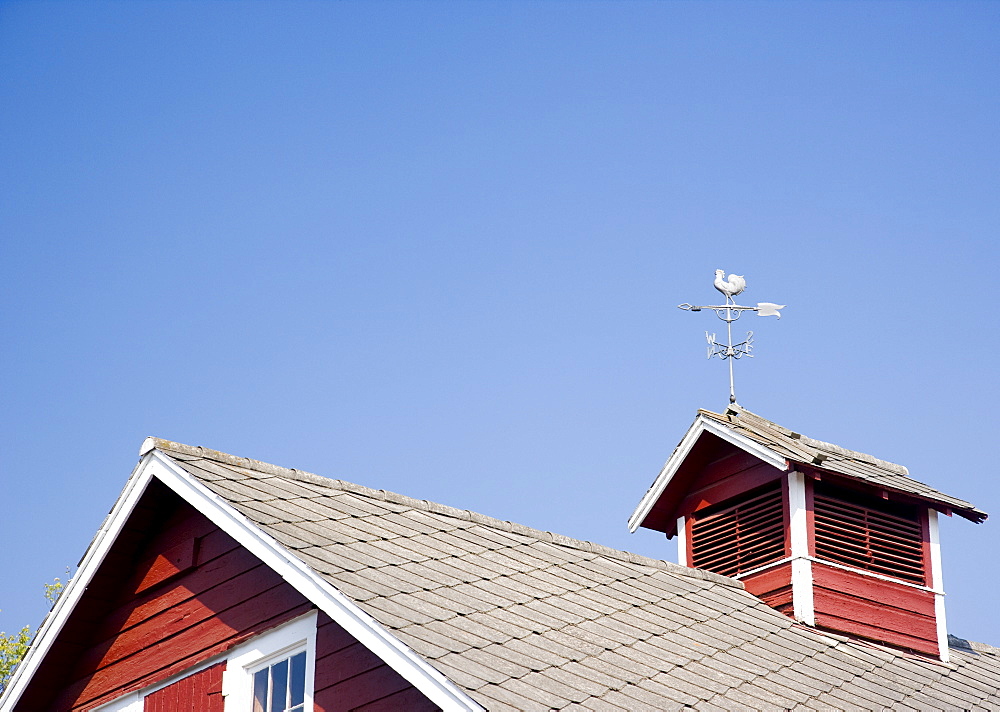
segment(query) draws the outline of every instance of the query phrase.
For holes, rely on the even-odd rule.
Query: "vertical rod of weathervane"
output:
[[[730,403],[736,403],[734,384],[734,366],[733,368],[734,354],[731,331],[732,315],[730,305],[735,303],[731,295],[727,295],[727,308],[726,312],[727,316],[727,338],[728,336],[727,348],[730,382]]]

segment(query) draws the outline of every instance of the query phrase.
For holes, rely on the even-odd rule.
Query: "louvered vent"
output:
[[[817,482],[814,501],[816,553],[818,557],[868,571],[921,584],[925,583],[922,528],[915,507],[868,498],[853,492],[820,486]]]
[[[707,510],[703,513],[696,513],[691,532],[692,566],[729,576],[740,574],[785,557],[785,546],[783,504],[780,485],[776,484],[737,504],[717,511]]]

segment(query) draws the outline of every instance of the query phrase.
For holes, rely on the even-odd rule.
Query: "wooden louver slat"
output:
[[[915,508],[909,508],[904,505],[883,503],[846,492],[817,488],[814,499],[816,555],[821,558],[864,570],[920,584],[925,583],[925,569],[922,528]]]
[[[721,510],[695,514],[691,534],[692,566],[729,576],[737,575],[782,558],[785,553],[785,531],[782,500],[780,488],[776,483],[756,496]]]

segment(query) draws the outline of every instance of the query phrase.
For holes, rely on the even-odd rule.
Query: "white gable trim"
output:
[[[661,471],[629,519],[628,525],[631,532],[635,532],[648,515],[702,434],[706,432],[711,433],[782,471],[788,469],[788,462],[784,457],[754,440],[740,434],[709,418],[699,415],[663,467]]]
[[[10,712],[57,637],[152,478],[158,479],[271,568],[298,591],[437,705],[448,712],[485,712],[483,708],[426,661],[268,534],[191,476],[166,455],[157,449],[144,454],[118,501],[99,531],[85,556],[80,568],[44,623],[30,651],[16,672],[0,705],[0,712]]]

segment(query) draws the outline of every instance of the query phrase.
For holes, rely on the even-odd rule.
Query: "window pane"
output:
[[[288,669],[289,661],[286,659],[271,666],[272,678],[272,689],[271,706],[268,712],[284,712],[287,708],[287,691]]]
[[[304,701],[306,652],[302,652],[291,658],[290,693],[289,702],[291,706],[301,705]]]
[[[266,668],[254,674],[253,691],[254,697],[253,708],[253,712],[268,712],[267,707],[269,669]]]

